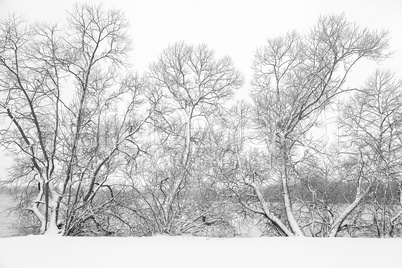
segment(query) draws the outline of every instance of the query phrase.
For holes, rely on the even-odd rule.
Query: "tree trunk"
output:
[[[352,212],[359,204],[363,198],[368,192],[368,190],[366,190],[365,193],[357,195],[355,199],[343,212],[334,222],[331,227],[331,231],[330,232],[329,237],[336,237],[336,236],[340,230],[340,227],[341,229],[343,223]]]
[[[288,165],[289,160],[288,157],[288,151],[286,138],[282,134],[281,141],[282,158],[283,162],[282,161],[283,168],[281,176],[283,191],[283,197],[286,214],[289,225],[291,229],[295,236],[304,236],[304,234],[300,228],[294,216],[290,196],[288,182],[289,178]]]
[[[257,196],[260,203],[267,218],[279,228],[282,232],[288,236],[295,236],[295,235],[292,231],[287,228],[285,224],[273,214],[271,213],[269,208],[267,204],[264,199],[262,194],[258,187],[254,184],[251,184]]]
[[[190,111],[188,115],[185,144],[183,157],[181,163],[179,175],[177,178],[171,178],[174,179],[173,188],[169,191],[162,207],[163,209],[166,227],[165,225],[165,231],[171,232],[169,230],[172,218],[172,207],[175,197],[178,195],[180,187],[186,178],[187,178],[191,152],[191,139],[192,131],[191,133],[192,123],[192,119],[195,106],[193,106]]]

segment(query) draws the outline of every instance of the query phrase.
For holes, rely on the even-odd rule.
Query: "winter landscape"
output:
[[[374,1],[248,1],[176,0],[96,1],[0,0],[0,267],[113,267],[117,266],[174,267],[397,267],[402,234],[402,110],[401,49],[402,2],[396,0]]]

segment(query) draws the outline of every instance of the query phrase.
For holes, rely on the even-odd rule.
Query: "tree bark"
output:
[[[300,228],[294,216],[291,201],[288,182],[289,178],[288,165],[288,150],[286,142],[286,138],[282,134],[281,141],[281,147],[282,152],[283,168],[281,176],[283,191],[283,197],[286,214],[289,225],[292,231],[295,235],[296,236],[305,236],[301,229]]]

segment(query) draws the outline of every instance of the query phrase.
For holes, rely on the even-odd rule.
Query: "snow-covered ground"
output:
[[[4,238],[0,239],[0,268],[31,268],[36,267],[47,268],[106,267],[110,268],[119,267],[199,267],[207,268],[216,267],[336,267],[402,267],[402,259],[400,254],[402,247],[402,239],[361,239],[339,238],[335,239],[293,238],[229,238],[172,237],[162,236],[142,238],[102,238],[43,236],[29,236],[25,237]]]

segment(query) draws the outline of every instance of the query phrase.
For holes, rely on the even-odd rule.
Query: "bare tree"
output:
[[[112,192],[107,200],[95,206],[96,195],[106,189],[112,191],[107,182],[120,164],[116,156],[123,152],[127,143],[135,144],[134,135],[138,132],[147,118],[146,113],[141,120],[136,116],[141,97],[141,82],[133,75],[127,74],[125,61],[130,45],[130,41],[126,33],[127,23],[122,13],[116,10],[106,11],[100,6],[86,4],[76,5],[68,16],[67,30],[62,31],[57,25],[39,24],[30,25],[18,18],[12,17],[1,22],[0,77],[2,115],[8,117],[9,126],[2,130],[2,145],[11,150],[17,157],[12,180],[24,182],[27,191],[36,191],[37,193],[29,208],[41,222],[41,233],[50,232],[62,232],[66,234],[73,234],[77,227],[88,221],[94,221],[98,228],[103,228],[96,218],[96,212],[112,202],[115,196]],[[38,183],[38,190],[30,186],[34,181]]]
[[[370,221],[375,225],[374,232],[379,237],[391,236],[395,230],[395,224],[402,213],[400,208],[396,211],[396,207],[400,206],[400,189],[401,181],[399,167],[401,163],[401,124],[402,116],[401,112],[402,84],[401,80],[396,80],[391,72],[377,70],[368,80],[365,86],[356,93],[344,107],[341,121],[342,137],[345,141],[346,152],[356,158],[365,165],[364,169],[367,170],[366,183],[371,185],[372,198],[366,209],[372,211],[372,219],[366,219],[366,225]],[[359,194],[354,203],[360,201],[368,191]]]
[[[282,196],[286,214],[286,223],[279,222],[270,211],[266,209],[265,213],[273,221],[277,222],[284,234],[300,236],[305,235],[301,228],[294,211],[295,207],[293,203],[290,185],[298,180],[297,170],[305,151],[313,149],[309,141],[306,137],[312,127],[316,125],[318,116],[338,94],[352,89],[344,87],[348,75],[356,63],[362,59],[371,59],[378,60],[383,58],[387,49],[388,33],[361,29],[356,25],[347,21],[344,15],[321,17],[316,25],[308,34],[303,36],[293,32],[283,37],[268,40],[267,45],[257,51],[254,64],[255,77],[254,82],[253,97],[256,109],[255,122],[273,160],[270,176],[281,182],[283,192]],[[266,202],[260,197],[260,203],[263,208],[268,208]],[[255,193],[260,196],[258,187],[254,186]]]
[[[148,150],[150,155],[148,171],[142,179],[146,181],[146,193],[142,193],[138,186],[135,187],[151,212],[152,218],[157,227],[155,232],[163,232],[171,234],[186,232],[194,222],[200,219],[202,213],[197,212],[196,206],[191,206],[195,198],[190,195],[195,193],[196,164],[199,160],[199,145],[205,139],[204,134],[212,117],[218,114],[219,110],[226,101],[230,99],[234,91],[242,85],[242,78],[228,57],[215,59],[214,52],[205,45],[194,46],[180,42],[172,45],[163,51],[156,63],[152,64],[148,75],[149,83],[149,100],[151,104],[155,108],[152,117],[152,142],[154,146]],[[138,185],[138,178],[136,183],[130,183],[134,186]]]
[[[1,83],[2,103],[1,101],[2,115],[6,116],[10,125],[7,129],[2,130],[2,145],[12,148],[17,155],[24,159],[16,169],[15,179],[26,176],[30,177],[29,183],[36,182],[38,186],[37,195],[28,208],[34,213],[41,223],[41,233],[45,232],[48,227],[46,222],[51,221],[55,226],[55,202],[57,198],[55,193],[53,176],[55,171],[56,159],[57,138],[59,134],[60,78],[61,67],[54,60],[55,54],[59,52],[57,48],[58,34],[55,26],[45,25],[30,27],[20,18],[12,16],[1,22],[1,34],[2,44],[0,60],[2,70]],[[48,116],[47,110],[56,111],[52,116]],[[38,209],[44,207],[43,212]]]

